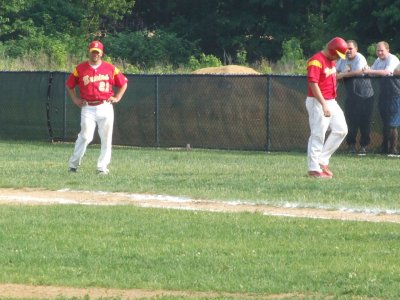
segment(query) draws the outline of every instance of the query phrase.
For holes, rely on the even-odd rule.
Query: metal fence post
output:
[[[52,144],[54,142],[53,135],[53,131],[51,121],[51,111],[50,113],[51,107],[51,90],[52,86],[53,74],[54,73],[50,72],[48,78],[47,98],[46,105],[46,110],[47,124],[50,141]]]
[[[155,132],[156,146],[159,147],[160,145],[160,131],[159,112],[159,77],[157,74],[155,77]]]
[[[66,86],[65,84],[63,85],[64,89],[64,107],[63,112],[64,110],[63,120],[64,124],[63,125],[63,141],[65,141],[67,137],[67,99],[67,93]],[[64,73],[64,82],[66,82],[67,76],[70,74]]]
[[[266,104],[265,102],[266,108],[266,120],[265,124],[266,128],[266,140],[265,151],[268,152],[270,151],[271,145],[270,127],[271,119],[270,105],[271,93],[271,76],[269,75],[267,75],[267,81],[266,100]]]

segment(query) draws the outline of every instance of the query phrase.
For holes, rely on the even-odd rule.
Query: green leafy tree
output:
[[[240,51],[245,50],[247,54],[246,58],[250,62],[264,58],[271,60],[278,60],[282,55],[281,43],[289,36],[296,36],[302,41],[309,37],[309,41],[305,45],[304,51],[309,52],[321,47],[321,38],[325,33],[325,13],[327,9],[326,0],[251,0],[247,1],[237,0],[198,0],[194,1],[180,0],[171,1],[157,0],[137,0],[133,16],[143,28],[163,28],[191,41],[197,41],[203,53],[212,53],[222,59],[226,63]]]
[[[367,0],[337,0],[331,2],[329,6],[329,15],[327,19],[329,26],[335,30],[336,34],[347,39],[355,39],[358,44],[360,52],[366,53],[367,49],[371,44],[384,40],[390,44],[391,50],[400,51],[400,41],[397,37],[399,36],[400,12],[400,0],[383,0],[379,1]]]
[[[189,69],[194,70],[201,69],[199,68],[214,67],[218,67],[222,65],[221,61],[215,56],[210,54],[211,55],[207,55],[203,53],[202,52],[199,56],[199,60],[193,56],[192,55],[189,59],[188,65]]]
[[[293,37],[283,42],[282,45],[283,54],[281,58],[278,62],[281,68],[284,73],[289,73],[304,74],[306,69],[305,67],[306,63],[300,41],[298,38]]]
[[[373,43],[367,47],[367,56],[366,54],[368,64],[370,65],[374,64],[373,63],[376,59],[377,58],[376,53],[376,43]]]
[[[5,41],[11,39],[16,39],[28,37],[35,31],[40,30],[46,35],[55,35],[61,33],[72,35],[80,35],[89,39],[95,37],[100,37],[109,32],[115,32],[126,15],[130,14],[135,4],[135,0],[10,0],[10,1],[0,1],[0,40]]]
[[[26,0],[11,0],[7,1],[0,1],[0,41],[6,41],[11,39],[15,39],[21,37],[28,36],[33,33],[35,29],[33,21],[28,17],[27,17],[25,12],[29,10],[33,5],[32,1]]]
[[[106,41],[110,56],[123,59],[134,65],[152,66],[165,63],[174,65],[187,64],[191,55],[199,59],[199,53],[209,53],[225,63],[253,64],[259,62],[275,62],[288,58],[287,42],[293,37],[299,41],[306,58],[322,49],[328,40],[336,35],[348,39],[355,39],[358,43],[360,52],[366,53],[368,46],[382,40],[388,41],[394,54],[400,51],[399,27],[400,21],[400,0],[301,0],[168,0],[0,0],[0,50],[2,54],[15,57],[34,52],[57,53],[57,58],[51,59],[63,63],[62,56],[69,55],[81,56],[85,54],[88,41],[96,38]]]
[[[109,35],[103,39],[107,48],[107,53],[115,57],[122,58],[126,58],[129,63],[146,69],[151,68],[159,64],[171,64],[175,66],[186,63],[191,55],[198,52],[196,45],[182,38],[177,37],[175,33],[168,32],[161,30],[156,31],[147,31],[125,32],[121,32],[114,35]]]
[[[400,41],[398,37],[400,33],[400,27],[399,29],[400,19],[400,0],[394,0],[390,1],[386,0],[382,0],[375,3],[376,9],[372,11],[372,15],[376,21],[376,27],[381,36],[376,36],[375,42],[386,40],[390,44],[391,50],[398,52],[400,51]]]
[[[115,32],[120,26],[119,22],[123,20],[125,16],[130,14],[135,4],[135,0],[82,0],[82,6],[85,11],[81,26],[88,29],[89,33],[103,32],[102,34],[109,32]]]

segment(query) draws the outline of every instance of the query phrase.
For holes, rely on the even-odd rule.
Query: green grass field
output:
[[[400,295],[400,233],[398,224],[324,220],[264,216],[257,213],[213,213],[141,208],[130,206],[107,207],[74,205],[34,206],[14,205],[0,205],[0,283],[133,289],[224,292],[241,294],[252,293],[260,296],[293,294],[279,299],[398,299]],[[110,176],[99,176],[94,173],[99,148],[91,145],[78,174],[67,173],[67,161],[74,145],[0,141],[0,188],[21,188],[26,187],[161,194],[222,201],[231,200],[308,207],[342,208],[382,212],[400,213],[398,176],[400,160],[377,155],[359,157],[337,154],[332,158],[331,166],[336,178],[332,180],[317,180],[306,177],[306,157],[304,153],[231,152],[227,151],[114,148]],[[180,297],[165,297],[162,299],[184,299]]]
[[[306,157],[305,153],[279,153],[197,150],[188,151],[184,150],[117,148],[113,149],[113,160],[110,166],[111,175],[100,179],[95,172],[99,148],[95,146],[90,146],[78,173],[69,175],[67,163],[73,149],[73,144],[60,144],[0,142],[0,164],[2,172],[0,187],[34,187],[54,189],[92,190],[160,194],[191,197],[200,199],[227,200],[240,200],[258,203],[268,203],[276,205],[283,205],[287,204],[308,207],[345,208],[361,210],[387,210],[400,212],[399,194],[400,190],[399,179],[400,159],[377,155],[361,157],[335,154],[332,158],[331,167],[335,174],[335,180],[315,180],[307,177]]]

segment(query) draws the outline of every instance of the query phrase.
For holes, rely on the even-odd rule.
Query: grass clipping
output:
[[[196,70],[191,73],[194,74],[213,74],[217,75],[224,74],[241,74],[256,75],[260,75],[260,73],[251,68],[237,65],[226,65],[228,66],[213,67],[209,67]]]

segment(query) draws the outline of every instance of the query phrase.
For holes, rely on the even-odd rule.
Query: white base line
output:
[[[95,205],[100,206],[133,205],[149,208],[156,208],[198,211],[223,212],[258,212],[267,216],[294,217],[298,217],[320,219],[330,219],[381,222],[393,222],[400,223],[400,211],[394,210],[381,210],[342,208],[308,206],[300,205],[286,202],[278,205],[265,202],[227,201],[197,200],[186,197],[180,197],[165,195],[139,194],[114,193],[98,191],[97,192],[85,191],[75,191],[65,189],[57,191],[21,190],[13,190],[7,194],[7,190],[0,190],[4,195],[0,195],[0,204],[10,204],[15,203],[31,205],[48,205],[52,204],[71,205]]]

